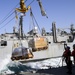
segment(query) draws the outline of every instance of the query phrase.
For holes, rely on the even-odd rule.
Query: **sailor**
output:
[[[63,52],[63,56],[65,60],[67,66],[68,72],[66,73],[72,74],[72,62],[70,57],[71,55],[70,47],[68,45],[65,49],[64,54]]]
[[[74,63],[75,65],[75,43],[73,46],[73,50],[71,55],[73,56]]]

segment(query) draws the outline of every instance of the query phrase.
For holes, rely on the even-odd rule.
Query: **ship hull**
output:
[[[39,61],[50,58],[54,58],[62,56],[62,55],[64,51],[64,42],[61,42],[62,41],[64,41],[62,40],[66,41],[67,36],[66,36],[61,39],[61,41],[60,41],[61,36],[59,37],[58,38],[59,42],[57,43],[55,43],[51,40],[54,40],[52,38],[54,37],[51,36],[44,36],[47,38],[48,42],[48,49],[44,50],[37,51],[33,52],[33,58],[26,59],[20,60],[22,59],[18,60],[16,60],[22,62],[23,63],[31,61],[37,61],[41,60]],[[2,60],[6,58],[7,55],[10,55],[10,60],[11,58],[11,57],[13,49],[13,44],[20,43],[21,42],[22,43],[24,47],[28,47],[28,40],[24,39],[24,40],[19,41],[21,40],[7,40],[7,46],[0,46],[0,59],[2,59]],[[71,47],[71,51],[72,49],[72,45],[73,45],[75,41],[71,42],[73,43],[67,43],[67,45]],[[18,47],[18,46],[17,45],[17,47]]]

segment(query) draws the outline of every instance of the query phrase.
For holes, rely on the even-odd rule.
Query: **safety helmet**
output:
[[[67,47],[68,51],[70,48],[68,45]]]
[[[71,47],[67,46],[66,45],[65,50],[70,50],[70,48]]]

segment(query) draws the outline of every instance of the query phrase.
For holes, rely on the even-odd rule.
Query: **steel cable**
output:
[[[14,12],[13,12],[5,18],[0,24],[0,25],[6,21]],[[16,17],[13,17],[13,18],[1,27],[0,28],[1,29],[4,27]],[[31,5],[34,1],[34,0],[33,1],[27,6]],[[28,0],[24,1],[26,2]],[[18,16],[20,14],[19,12]],[[17,5],[16,4],[16,6],[17,6]],[[10,10],[10,12],[11,12],[11,11]]]

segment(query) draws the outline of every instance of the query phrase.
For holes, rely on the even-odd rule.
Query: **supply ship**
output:
[[[13,27],[13,33],[9,33],[1,34],[0,37],[0,59],[3,59],[7,57],[5,56],[10,54],[11,57],[9,58],[13,61],[19,61],[23,63],[31,61],[37,61],[46,59],[51,58],[61,57],[64,51],[64,49],[67,45],[71,47],[71,51],[72,50],[72,46],[75,42],[75,31],[73,23],[69,28],[70,32],[70,33],[64,30],[61,30],[59,27],[57,30],[56,25],[55,21],[54,23],[53,21],[52,26],[51,32],[47,32],[44,27],[43,29],[42,27],[41,32],[41,34],[38,33],[39,26],[38,25],[36,21],[36,19],[35,21],[37,25],[38,26],[32,25],[34,26],[33,29],[32,29],[25,35],[23,32],[23,18],[26,12],[27,13],[29,10],[30,12],[30,17],[31,15],[32,19],[35,19],[34,15],[33,14],[32,10],[30,6],[26,7],[25,2],[24,4],[24,0],[20,0],[20,8],[16,8],[15,10],[16,16],[17,19],[17,12],[21,13],[20,17],[19,18],[19,28],[17,32],[16,33],[16,29],[17,28]],[[40,0],[37,0],[41,10],[42,15],[47,17],[48,18],[45,12],[41,2]]]

